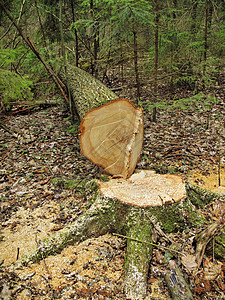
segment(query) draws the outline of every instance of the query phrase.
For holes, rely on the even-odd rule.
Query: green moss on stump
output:
[[[195,208],[202,208],[204,207],[211,202],[217,200],[221,197],[221,195],[208,190],[206,190],[197,186],[187,183],[186,185],[187,195],[192,204],[193,204],[197,207]]]
[[[178,203],[171,205],[167,205],[149,208],[149,212],[156,217],[157,221],[159,221],[162,225],[162,229],[167,233],[175,232],[183,230],[185,226],[184,218],[182,213],[182,209],[179,204],[180,203]]]

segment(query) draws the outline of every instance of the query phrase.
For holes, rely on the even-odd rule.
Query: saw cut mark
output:
[[[169,174],[161,175],[163,174],[156,174],[151,171],[143,170],[139,173],[136,173],[132,175],[130,179],[112,179],[107,182],[98,182],[100,192],[106,197],[119,199],[122,202],[132,205],[143,207],[154,206],[158,206],[172,204],[186,197],[185,183],[181,176]]]
[[[79,133],[81,149],[82,153],[90,160],[94,163],[104,168],[104,170],[110,174],[126,178],[132,175],[140,155],[142,149],[143,139],[143,116],[142,109],[136,107],[133,103],[126,99],[118,99],[105,104],[86,113],[81,123]]]

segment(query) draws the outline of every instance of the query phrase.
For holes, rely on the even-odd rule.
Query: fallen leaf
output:
[[[200,294],[211,291],[211,289],[210,282],[206,280],[202,279],[201,280],[197,280],[199,281],[195,284],[195,288],[194,289],[196,293]]]
[[[182,263],[186,268],[189,272],[192,272],[196,270],[198,266],[196,262],[196,257],[193,255],[185,255],[187,256],[182,256],[181,261]]]
[[[221,262],[215,263],[212,262],[207,260],[204,260],[203,264],[204,268],[204,279],[209,280],[214,280],[220,275],[222,268],[222,264]]]
[[[222,291],[225,291],[225,283],[223,283],[223,282],[220,278],[218,281],[217,279],[217,283],[219,287]]]

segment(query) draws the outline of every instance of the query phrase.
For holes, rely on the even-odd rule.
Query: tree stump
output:
[[[202,200],[208,203],[220,196],[216,194],[210,193],[190,185],[181,186],[181,178],[171,174],[173,182],[175,176],[177,184],[182,188],[182,192],[174,200],[172,204],[163,204],[163,194],[161,188],[157,188],[161,196],[156,199],[156,206],[147,206],[145,198],[143,207],[139,200],[139,205],[129,204],[120,199],[121,195],[104,196],[102,190],[105,183],[98,182],[94,181],[82,182],[82,187],[87,199],[92,203],[91,207],[70,226],[59,231],[54,235],[43,241],[40,244],[33,252],[22,258],[22,263],[25,264],[31,261],[35,262],[39,261],[48,256],[61,252],[66,246],[108,233],[115,233],[127,237],[127,248],[124,266],[124,273],[123,277],[125,293],[128,299],[142,299],[146,296],[148,272],[152,253],[152,233],[153,225],[151,221],[152,217],[158,222],[162,223],[162,228],[166,233],[170,232],[181,231],[186,228],[187,223],[197,226],[198,222],[202,218],[194,211],[192,201],[198,199],[199,204]],[[155,176],[161,179],[165,182],[165,175],[156,174],[147,172],[146,181],[148,176],[150,180]],[[149,201],[152,202],[150,197],[154,197],[158,194],[153,188],[153,195],[149,195]],[[170,198],[172,194],[167,190],[166,200]],[[133,180],[127,184],[139,184]],[[144,179],[139,177],[138,181]],[[108,192],[105,189],[104,193]],[[184,199],[184,192],[186,195]],[[170,179],[167,183],[171,182]],[[183,215],[186,216],[185,220]]]

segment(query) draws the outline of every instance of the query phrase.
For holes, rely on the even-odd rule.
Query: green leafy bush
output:
[[[0,67],[1,65],[0,72],[0,104],[1,109],[6,109],[10,107],[10,102],[16,100],[32,99],[33,95],[30,86],[32,85],[32,81],[28,79],[26,75],[24,76],[10,70],[9,69],[12,64],[16,64],[18,57],[22,55],[26,49],[23,47],[19,47],[16,49],[0,49]]]
[[[11,100],[15,100],[32,99],[33,95],[30,88],[32,82],[29,80],[20,76],[19,75],[8,70],[0,69],[0,100],[6,108],[9,108]]]

